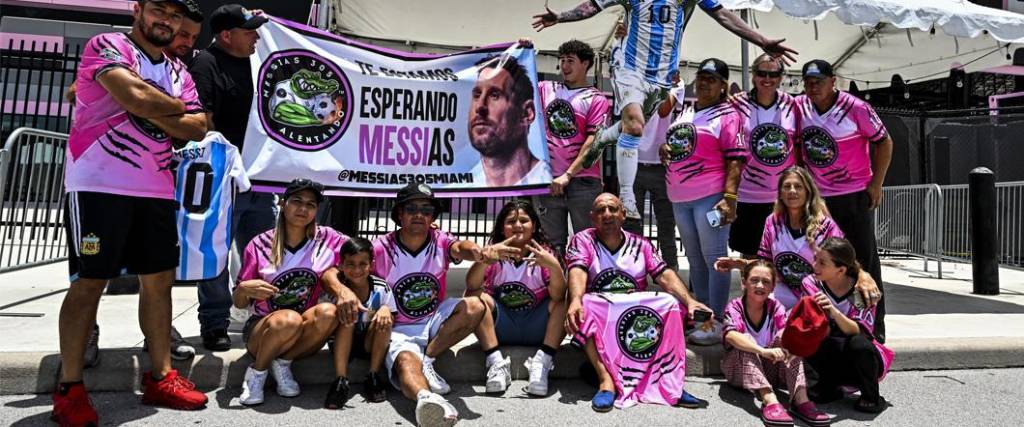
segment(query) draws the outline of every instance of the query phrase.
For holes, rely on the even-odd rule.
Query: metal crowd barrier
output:
[[[887,187],[883,188],[883,202],[875,213],[875,231],[878,248],[884,251],[919,256],[924,259],[924,271],[929,271],[929,260],[936,260],[938,265],[938,278],[942,279],[942,259],[943,237],[942,232],[944,199],[942,190],[935,184],[914,185]]]
[[[922,257],[925,261],[925,272],[930,259],[938,262],[938,278],[942,278],[941,264],[943,260],[962,262],[970,262],[972,256],[970,202],[968,185],[945,185],[926,184],[920,185],[885,187],[883,203],[876,212],[876,233],[879,249],[889,252],[907,254]],[[1024,181],[996,183],[996,206],[991,214],[996,216],[1000,254],[999,265],[1014,268],[1024,268]]]
[[[0,273],[65,260],[67,255],[63,216],[64,194],[64,165],[67,134],[22,127],[15,130],[8,137],[0,153]]]

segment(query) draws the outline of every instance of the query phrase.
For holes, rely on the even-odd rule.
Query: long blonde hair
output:
[[[790,176],[798,176],[806,190],[807,196],[803,208],[803,216],[800,221],[804,232],[809,242],[814,242],[824,221],[830,214],[824,200],[821,196],[820,192],[808,170],[800,166],[793,165],[782,171],[778,180],[777,197],[774,206],[774,215],[780,218],[785,218],[788,214],[788,210],[782,199],[783,181]]]
[[[286,199],[281,205],[274,229],[274,234],[272,242],[269,261],[275,268],[279,267],[284,258],[284,253],[286,244],[285,209]],[[316,236],[317,227],[315,213],[313,220],[306,226],[305,235],[307,239],[311,240]]]

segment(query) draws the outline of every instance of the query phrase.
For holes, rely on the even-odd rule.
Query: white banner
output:
[[[274,17],[258,30],[261,38],[252,61],[255,94],[244,145],[243,162],[254,185],[265,190],[278,188],[295,178],[309,178],[324,184],[329,194],[389,196],[409,182],[427,183],[444,197],[464,195],[487,196],[545,193],[551,180],[536,74],[534,49],[507,44],[440,56],[404,53],[364,44]]]

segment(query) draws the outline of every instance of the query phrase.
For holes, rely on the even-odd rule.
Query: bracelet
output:
[[[736,201],[738,200],[738,196],[734,193],[724,192],[722,195],[724,199],[732,201]]]

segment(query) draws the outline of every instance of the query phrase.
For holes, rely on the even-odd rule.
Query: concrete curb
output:
[[[1024,338],[998,338],[923,339],[892,340],[889,345],[896,353],[893,370],[930,370],[1019,367],[1024,365]],[[0,362],[0,395],[52,393],[59,371],[59,354],[35,352],[4,353]],[[238,388],[251,360],[242,348],[220,353],[200,353],[193,360],[173,363],[176,369],[195,383],[199,389]],[[148,357],[137,348],[102,349],[101,364],[84,372],[87,388],[94,391],[123,391],[138,390],[140,374],[148,368]],[[484,354],[471,337],[441,356],[435,366],[448,381],[484,383]],[[328,384],[334,377],[331,356],[325,349],[315,355],[295,362],[292,369],[299,384]],[[687,376],[720,376],[721,346],[704,347],[691,345],[687,350]],[[583,352],[564,344],[556,358],[551,378],[579,378],[578,369],[585,359]],[[522,363],[537,351],[531,347],[504,347],[503,352],[512,358],[512,378],[526,380],[529,374]],[[367,370],[367,361],[355,360],[350,367],[350,378],[360,382]]]

